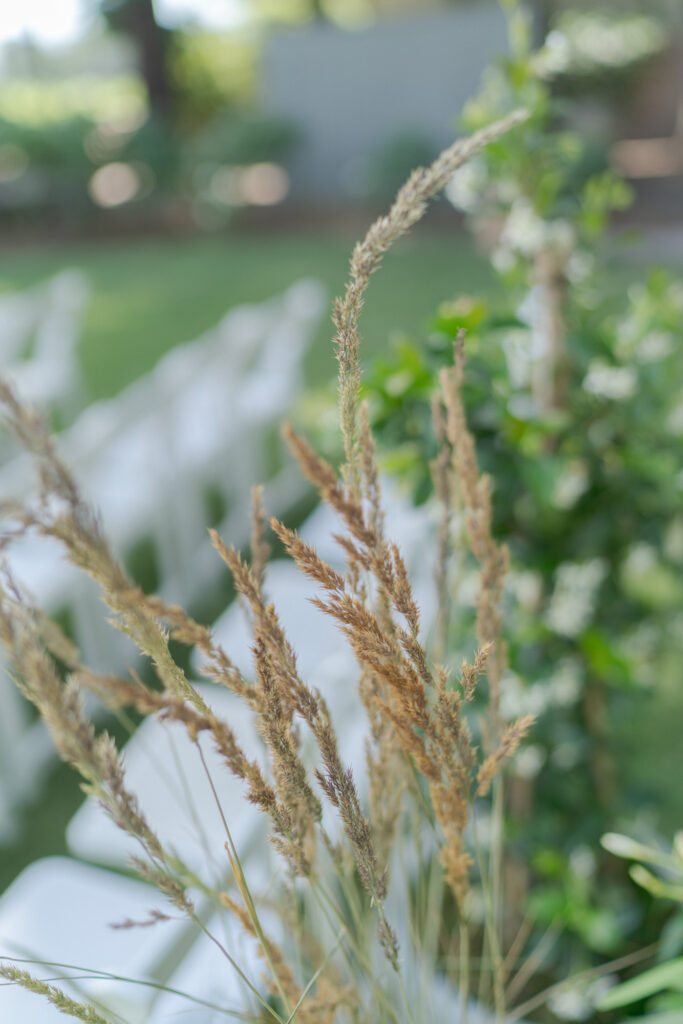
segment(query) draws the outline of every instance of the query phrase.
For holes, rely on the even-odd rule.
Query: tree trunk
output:
[[[140,63],[140,70],[147,88],[151,113],[163,119],[168,119],[173,111],[173,90],[168,76],[167,61],[168,39],[170,32],[157,23],[152,0],[121,0],[117,5],[109,5],[109,10],[105,7],[105,16],[114,30],[123,32],[133,38],[138,48]]]

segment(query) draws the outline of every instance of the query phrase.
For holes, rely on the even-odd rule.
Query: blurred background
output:
[[[150,366],[170,346],[198,335],[235,302],[266,299],[298,276],[313,273],[336,291],[343,280],[349,241],[388,200],[413,166],[429,160],[461,129],[459,118],[466,101],[478,92],[485,68],[508,47],[504,12],[495,0],[412,3],[408,0],[158,0],[62,0],[58,5],[32,0],[0,15],[0,287],[7,291],[36,283],[67,265],[87,268],[92,292],[84,316],[79,352],[88,397],[112,395]],[[676,255],[676,238],[664,230],[683,215],[681,181],[681,12],[677,0],[613,1],[600,7],[566,0],[540,0],[530,5],[535,46],[552,28],[557,90],[573,98],[570,126],[587,138],[594,160],[612,161],[636,189],[627,222],[647,225],[656,253]],[[462,243],[457,214],[443,201],[432,216],[428,264],[406,247],[400,287],[387,279],[393,299],[387,303],[381,279],[368,310],[368,346],[382,347],[389,327],[412,330],[450,289],[456,265],[463,291],[485,271],[476,256],[453,263]],[[332,352],[321,343],[309,355],[312,382],[332,372]]]
[[[458,178],[372,282],[363,319],[367,391],[387,470],[413,505],[425,502],[431,442],[422,404],[459,326],[469,329],[472,377],[467,394],[484,466],[494,474],[497,524],[513,546],[511,693],[540,716],[541,726],[513,789],[514,812],[523,823],[539,808],[510,875],[538,928],[563,926],[565,935],[541,972],[545,984],[587,964],[640,947],[670,926],[672,951],[683,949],[683,928],[668,906],[652,904],[598,848],[600,832],[612,827],[664,845],[682,824],[680,656],[683,616],[682,328],[683,324],[683,12],[680,0],[536,0],[521,8],[512,0],[28,0],[0,9],[0,362],[23,394],[44,407],[133,576],[212,622],[233,596],[202,546],[206,525],[223,525],[238,546],[247,543],[248,486],[265,479],[271,509],[302,523],[314,502],[288,469],[276,429],[285,412],[297,418],[331,457],[337,456],[330,301],[343,290],[351,246],[415,166],[430,162],[450,140],[523,102],[533,110],[530,126]],[[82,799],[68,773],[51,760],[41,732],[5,682],[0,688],[0,893],[31,860],[67,849],[63,830]],[[92,593],[66,577],[52,554],[20,548],[14,564],[96,662],[125,664],[127,651],[108,647],[92,614]],[[26,492],[28,476],[20,454],[3,440],[2,499]],[[571,991],[539,1020],[593,1020],[590,996]],[[562,351],[544,383],[532,367],[543,365],[554,340]]]

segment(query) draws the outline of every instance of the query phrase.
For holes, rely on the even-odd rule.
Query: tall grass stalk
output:
[[[30,603],[8,572],[0,594],[0,634],[20,687],[46,720],[62,758],[73,765],[113,820],[139,842],[135,869],[217,946],[246,987],[254,1015],[284,1024],[363,1021],[420,1024],[430,1019],[445,984],[452,1017],[465,1024],[477,971],[482,993],[490,990],[498,1020],[505,1018],[505,972],[501,947],[503,768],[532,723],[528,716],[503,729],[498,702],[506,661],[500,603],[507,553],[491,534],[491,484],[479,470],[460,395],[465,369],[464,340],[455,338],[453,367],[444,372],[432,404],[439,453],[433,472],[442,511],[436,586],[440,604],[434,648],[425,634],[406,565],[398,547],[386,536],[375,446],[362,402],[359,320],[365,289],[384,252],[422,216],[428,200],[446,184],[454,170],[525,117],[520,111],[449,148],[429,168],[416,171],[353,253],[348,291],[335,305],[340,421],[346,461],[338,472],[289,426],[283,432],[302,470],[343,524],[337,539],[346,561],[343,573],[331,567],[291,529],[275,519],[269,525],[301,571],[318,586],[315,603],[340,628],[359,665],[359,698],[369,720],[365,795],[341,757],[333,721],[321,692],[301,676],[297,656],[266,593],[267,521],[258,490],[254,496],[250,561],[214,532],[211,538],[251,616],[255,678],[246,679],[210,632],[182,609],[141,591],[126,574],[43,424],[3,382],[0,397],[7,421],[39,465],[40,497],[35,504],[5,502],[4,510],[14,536],[32,531],[59,539],[71,560],[98,583],[115,625],[132,637],[155,671],[155,683],[93,673],[60,630]],[[112,738],[96,729],[84,711],[83,692],[93,691],[120,715],[127,709],[182,725],[199,752],[225,829],[226,871],[219,890],[196,875],[155,835],[127,782],[121,756]],[[253,889],[198,740],[207,733],[228,772],[243,782],[246,799],[266,818],[272,847],[284,871],[275,899]],[[454,521],[459,510],[480,575],[472,658],[456,673],[448,666]],[[267,768],[261,766],[226,720],[219,717],[172,656],[171,640],[200,649],[208,678],[230,691],[252,711],[267,755]],[[232,917],[259,949],[266,977],[258,983],[235,960],[195,908],[198,895]],[[65,1012],[99,1023],[98,1011],[71,1002],[8,965],[4,977],[43,992]],[[494,845],[486,858],[475,829],[478,806],[493,804]],[[486,909],[483,935],[471,916],[471,885],[482,888]],[[405,920],[399,936],[392,918],[392,895],[400,892]],[[323,808],[333,811],[334,828],[323,822]],[[313,756],[304,748],[303,735],[313,740]]]

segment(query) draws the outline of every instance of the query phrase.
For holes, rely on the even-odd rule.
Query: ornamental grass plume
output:
[[[183,610],[137,588],[114,556],[99,523],[38,417],[24,407],[6,383],[0,386],[0,398],[9,426],[37,459],[41,492],[35,505],[6,502],[7,540],[31,530],[60,539],[71,560],[98,582],[115,626],[132,637],[154,671],[154,683],[92,672],[69,639],[29,602],[8,572],[0,594],[0,634],[19,686],[45,719],[61,757],[71,763],[117,825],[139,841],[134,868],[216,945],[244,984],[257,1019],[284,1022],[426,1022],[445,983],[453,1018],[465,1024],[472,983],[503,1019],[506,1010],[498,914],[500,849],[485,856],[475,837],[476,802],[485,801],[492,783],[499,811],[503,767],[532,723],[526,716],[502,732],[497,708],[505,663],[500,597],[507,556],[491,533],[490,486],[479,471],[460,396],[464,367],[463,339],[456,339],[453,368],[443,373],[433,408],[439,452],[433,471],[443,516],[438,538],[439,619],[434,648],[423,624],[405,560],[386,532],[376,454],[366,410],[360,400],[359,315],[370,275],[389,246],[420,218],[428,199],[444,186],[455,168],[525,117],[519,112],[446,150],[429,169],[414,172],[390,210],[354,250],[349,287],[335,307],[340,413],[346,461],[338,471],[289,425],[282,431],[302,471],[340,520],[336,539],[346,562],[343,571],[332,567],[290,527],[272,518],[269,526],[303,574],[317,586],[316,606],[339,627],[359,665],[359,697],[369,722],[364,786],[362,766],[344,764],[333,720],[323,695],[300,671],[298,657],[267,594],[268,528],[260,490],[253,493],[251,554],[248,558],[212,531],[213,546],[228,568],[251,620],[254,679],[246,678],[206,628]],[[253,890],[226,820],[226,874],[219,888],[199,878],[155,836],[127,783],[117,744],[87,718],[83,692],[96,693],[108,706],[181,724],[196,747],[201,734],[209,736],[226,771],[243,783],[245,797],[265,818],[273,851],[284,868],[275,896]],[[449,560],[453,555],[453,523],[456,506],[465,512],[469,544],[480,566],[474,656],[455,674],[449,667]],[[257,758],[228,722],[215,713],[172,655],[171,641],[200,649],[206,677],[249,705],[267,758]],[[265,978],[249,978],[195,908],[198,894],[232,917],[259,948]],[[2,967],[7,979],[45,993],[62,1011],[94,1022],[105,1018],[12,967]],[[486,895],[484,934],[471,920],[470,892],[473,881]],[[432,879],[426,895],[404,862],[410,848]],[[156,909],[144,924],[157,926],[167,915]],[[482,941],[481,957],[471,955],[473,942]],[[391,919],[398,900],[403,920]]]
[[[77,1002],[72,999],[56,986],[41,981],[35,978],[28,972],[11,966],[0,964],[0,977],[4,978],[6,982],[19,985],[27,990],[43,996],[63,1014],[91,1024],[108,1024],[107,1019],[103,1017],[91,1006]]]

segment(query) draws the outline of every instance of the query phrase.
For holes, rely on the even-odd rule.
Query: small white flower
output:
[[[455,171],[445,190],[446,196],[453,206],[464,211],[469,212],[476,208],[481,199],[482,192],[486,183],[486,170],[482,159],[470,161]]]
[[[461,576],[457,594],[457,601],[460,606],[469,608],[473,607],[476,603],[480,588],[479,575],[476,569],[472,568],[464,571]]]
[[[533,327],[534,324],[538,322],[539,316],[543,306],[543,289],[538,285],[533,285],[525,294],[516,311],[518,318],[529,327]]]
[[[468,919],[476,923],[481,923],[486,920],[487,905],[482,888],[479,886],[471,885],[468,890],[465,902],[465,910]]]
[[[523,713],[532,715],[536,718],[540,717],[548,708],[551,703],[551,695],[546,686],[542,683],[533,683],[525,692],[524,709]]]
[[[542,598],[543,588],[543,581],[540,574],[532,570],[509,571],[506,578],[506,586],[516,601],[525,609],[531,611],[536,610]]]
[[[500,705],[499,709],[502,718],[506,720],[512,720],[524,712],[520,711],[524,690],[519,676],[515,673],[509,670],[506,674],[502,682],[500,696]]]
[[[562,563],[555,572],[555,586],[545,616],[546,623],[550,629],[559,634],[571,637],[579,635],[592,618],[598,590],[607,573],[607,563],[602,559],[597,558],[585,563]]]
[[[673,336],[670,332],[656,331],[652,331],[645,335],[637,346],[635,355],[638,362],[643,363],[657,362],[665,358],[673,352],[675,346]]]
[[[526,779],[531,779],[537,776],[546,761],[546,753],[542,747],[538,745],[527,745],[517,752],[514,759],[513,768],[514,773],[519,777]]]
[[[515,389],[523,388],[530,384],[534,359],[532,348],[533,341],[532,334],[528,329],[518,328],[507,333],[502,341],[502,345],[506,360],[511,385]]]
[[[588,1019],[593,1011],[593,1003],[586,990],[574,984],[568,984],[550,995],[547,1001],[547,1005],[556,1016],[563,1020],[572,1021],[583,1021]]]
[[[494,828],[492,816],[488,811],[483,809],[478,811],[476,820],[477,838],[483,849],[489,849],[494,835]]]
[[[600,360],[593,360],[589,366],[588,372],[583,382],[583,389],[589,393],[614,400],[624,400],[632,396],[636,390],[637,379],[635,371],[630,367],[618,367],[612,366]]]
[[[629,550],[623,564],[623,570],[632,576],[640,576],[641,574],[650,570],[657,564],[657,554],[655,550],[651,545],[644,543],[639,543],[632,546]]]
[[[611,974],[596,978],[589,986],[588,993],[592,1003],[595,1004],[600,997],[619,983],[619,975]]]
[[[566,272],[567,277],[571,284],[577,285],[581,284],[589,279],[593,273],[595,266],[595,260],[589,253],[576,251],[572,254],[567,264]]]
[[[546,242],[546,226],[542,218],[538,215],[529,201],[525,199],[520,199],[514,203],[507,218],[501,234],[500,243],[502,247],[526,256],[533,256],[543,248]]]
[[[640,329],[636,322],[633,318],[629,318],[619,324],[616,329],[615,335],[616,339],[615,344],[615,352],[619,359],[626,361],[633,358],[634,353],[637,346],[640,334]]]
[[[513,269],[516,262],[514,254],[510,249],[499,246],[493,251],[491,259],[495,270],[499,273],[503,274],[507,273]]]
[[[553,504],[559,509],[569,509],[573,507],[589,486],[589,478],[586,463],[582,460],[577,459],[572,461],[561,474],[556,482],[553,493]]]
[[[550,681],[550,687],[553,703],[558,706],[569,706],[575,703],[580,698],[582,687],[582,673],[579,665],[575,660],[568,658],[562,660],[553,674]]]
[[[509,669],[501,683],[500,708],[500,713],[503,720],[511,721],[523,715],[532,715],[537,718],[545,712],[551,703],[551,695],[546,685],[542,683],[536,683],[529,686],[523,684],[521,678]]]
[[[508,404],[508,409],[511,415],[520,420],[525,421],[531,421],[539,418],[542,412],[538,399],[532,394],[522,392],[511,395]]]
[[[579,978],[568,982],[560,988],[554,991],[548,1000],[548,1006],[556,1016],[563,1020],[574,1021],[583,1021],[593,1017],[596,999],[616,983],[617,979],[611,974],[593,981]]]
[[[539,69],[549,74],[565,71],[571,62],[571,48],[566,35],[558,30],[553,30],[548,35],[542,50],[538,53],[537,62]]]

